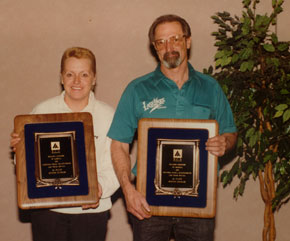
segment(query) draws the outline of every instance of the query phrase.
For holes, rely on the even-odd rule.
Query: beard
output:
[[[173,52],[166,52],[163,56],[163,61],[162,61],[165,66],[166,67],[170,69],[178,67],[181,63],[182,62],[181,60],[180,53],[176,51],[171,51]]]

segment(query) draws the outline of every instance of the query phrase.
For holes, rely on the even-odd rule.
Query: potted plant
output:
[[[210,74],[219,81],[230,102],[236,122],[239,134],[236,151],[237,156],[230,170],[223,171],[221,178],[224,187],[231,183],[234,177],[239,178],[239,183],[234,190],[234,198],[243,195],[247,182],[252,176],[254,180],[258,179],[262,198],[265,204],[263,236],[263,241],[275,241],[276,234],[274,214],[278,209],[290,199],[290,94],[290,62],[289,41],[285,42],[279,41],[275,29],[277,22],[277,16],[283,11],[282,7],[284,0],[272,0],[272,13],[259,14],[255,12],[260,0],[242,0],[243,8],[242,17],[234,16],[227,12],[219,12],[211,17],[218,26],[218,31],[211,33],[215,38],[215,45],[217,49],[215,56],[215,69],[211,66],[203,72]]]

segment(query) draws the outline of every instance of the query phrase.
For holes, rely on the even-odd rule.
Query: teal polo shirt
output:
[[[134,137],[137,127],[139,119],[144,118],[165,118],[188,119],[212,119],[217,121],[219,125],[219,134],[228,133],[232,133],[237,131],[231,109],[227,99],[217,81],[211,77],[194,70],[190,63],[188,63],[189,73],[189,78],[179,90],[175,82],[167,78],[160,70],[160,65],[152,72],[146,75],[133,80],[126,88],[122,95],[116,110],[108,135],[112,139],[127,143],[131,143]]]

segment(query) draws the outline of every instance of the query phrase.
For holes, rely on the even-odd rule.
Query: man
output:
[[[150,215],[150,208],[146,200],[135,188],[130,179],[130,168],[129,145],[132,141],[140,118],[165,118],[188,119],[216,119],[219,124],[219,135],[209,139],[206,144],[206,149],[215,156],[222,156],[235,145],[237,133],[231,110],[228,102],[220,87],[215,80],[194,70],[188,62],[188,54],[191,44],[191,32],[188,23],[183,19],[175,15],[165,15],[156,19],[149,30],[149,39],[155,50],[160,61],[155,71],[133,81],[128,85],[121,98],[111,126],[108,135],[113,140],[111,146],[113,164],[124,194],[128,211],[133,214],[132,218],[134,237],[134,241],[161,241],[169,240],[170,232],[174,232],[176,240],[180,241],[193,240],[213,240],[214,224],[214,219],[205,219],[174,217],[159,217]]]

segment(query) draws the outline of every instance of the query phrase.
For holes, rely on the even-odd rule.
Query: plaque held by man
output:
[[[138,126],[138,147],[137,170],[137,190],[141,192],[146,198],[151,210],[151,215],[162,216],[171,216],[194,217],[207,218],[214,217],[216,212],[217,165],[217,158],[205,150],[205,144],[208,139],[218,134],[218,126],[216,121],[212,120],[195,120],[173,119],[156,119],[144,118],[139,121]]]

